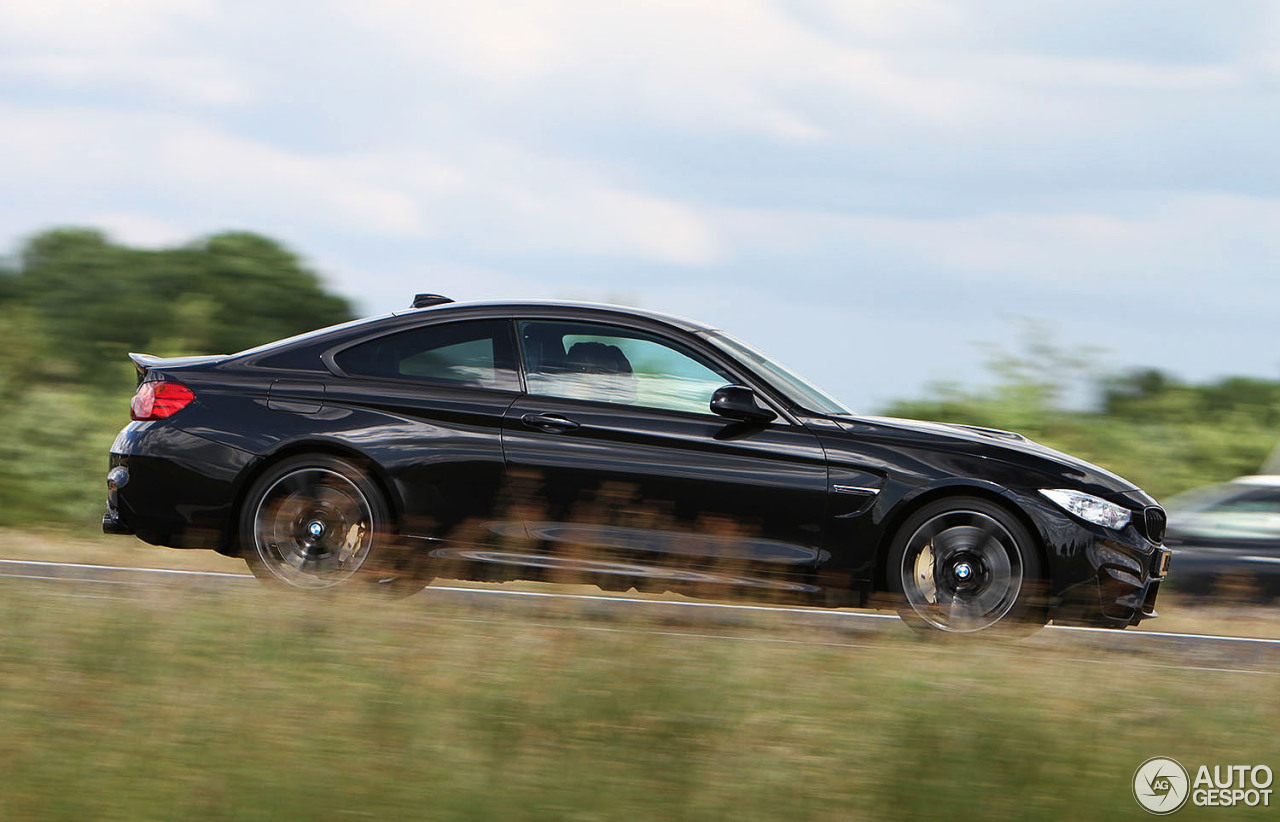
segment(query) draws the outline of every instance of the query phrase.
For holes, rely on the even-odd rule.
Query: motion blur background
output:
[[[712,322],[775,356],[859,410],[1011,428],[1116,471],[1160,497],[1259,470],[1280,439],[1280,140],[1280,4],[1261,1],[735,0],[696,2],[326,0],[0,0],[0,563],[38,579],[61,560],[243,573],[239,561],[99,536],[108,448],[127,416],[135,375],[125,353],[223,353],[360,315],[404,308],[417,291],[468,299],[534,297],[618,301]],[[844,629],[710,609],[625,619],[606,606],[527,597],[519,607],[461,607],[434,589],[398,605],[293,600],[246,587],[242,577],[155,576],[167,585],[37,583],[12,573],[0,598],[0,819],[580,819],[1121,818],[1136,815],[1130,774],[1157,754],[1195,763],[1280,764],[1274,682],[1280,665],[1265,645],[1138,644],[1152,637],[1090,638],[1051,629],[1015,647],[923,643],[889,620],[850,619]],[[1162,591],[1157,629],[1280,637],[1276,611],[1224,596],[1196,609]]]
[[[473,298],[563,297],[626,302],[697,317],[753,342],[862,411],[919,415],[1019,429],[1117,470],[1160,496],[1258,469],[1280,434],[1280,357],[1274,343],[1280,292],[1280,7],[1268,2],[933,2],[929,0],[804,0],[689,3],[508,2],[418,3],[389,0],[277,4],[206,0],[8,0],[0,4],[0,248],[1,357],[0,522],[91,522],[99,501],[98,468],[132,382],[123,353],[219,353],[357,315],[402,308],[417,290]]]

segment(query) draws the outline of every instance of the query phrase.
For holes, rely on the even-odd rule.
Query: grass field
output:
[[[1179,669],[1162,657],[1059,642],[923,641],[900,629],[872,635],[748,622],[729,628],[663,617],[593,618],[554,601],[521,608],[466,606],[423,597],[392,603],[354,598],[299,599],[249,586],[208,590],[176,586],[87,599],[9,581],[0,600],[1,820],[627,819],[841,820],[856,819],[1110,819],[1143,817],[1129,790],[1136,765],[1157,754],[1192,763],[1264,763],[1280,771],[1280,669],[1251,674]],[[1238,811],[1186,808],[1178,817],[1237,818]]]

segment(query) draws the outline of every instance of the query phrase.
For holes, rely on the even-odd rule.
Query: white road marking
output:
[[[253,579],[251,574],[200,571],[143,567],[117,566],[30,560],[0,559],[0,564],[74,568],[127,572],[141,572],[163,574],[186,575]]]
[[[139,581],[100,579],[93,579],[69,577],[2,573],[0,578],[33,580],[40,581],[75,582],[98,584],[144,586],[148,583]]]
[[[1062,631],[1100,633],[1111,636],[1154,637],[1222,641],[1280,645],[1280,639],[1272,638],[1200,634],[1138,630],[1133,631],[1077,626],[1061,626],[1051,625],[1046,627]]]
[[[852,612],[814,607],[761,606],[695,601],[649,600],[614,596],[485,589],[431,585],[424,592],[437,591],[494,594],[541,598],[555,598],[618,603],[723,609],[777,613],[792,613],[814,615],[833,615],[853,618],[899,620],[899,616],[892,614]]]
[[[613,604],[671,606],[682,608],[702,608],[769,613],[790,613],[817,616],[878,620],[900,620],[896,614],[861,612],[813,607],[794,607],[689,601],[651,600],[615,596],[491,589],[433,585],[425,589],[423,593],[439,592],[603,602]],[[141,567],[136,567],[30,560],[0,559],[0,566],[27,566],[89,570],[123,573],[158,574],[247,580],[254,580],[253,574]],[[1143,637],[1280,645],[1280,638],[1248,637],[1138,630],[1127,631],[1104,628],[1048,625],[1045,630],[1092,634],[1102,634],[1112,637]],[[135,585],[146,584],[136,581],[12,573],[0,570],[0,577],[49,581]]]

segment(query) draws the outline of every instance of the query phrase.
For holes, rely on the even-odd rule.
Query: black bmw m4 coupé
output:
[[[411,593],[436,578],[589,582],[610,590],[675,591],[695,596],[755,598],[829,606],[892,605],[915,626],[960,632],[1058,622],[1123,627],[1151,616],[1170,553],[1161,545],[1166,515],[1149,495],[1109,472],[1005,431],[857,415],[794,373],[721,331],[671,316],[625,308],[567,303],[459,303],[421,294],[413,309],[336,326],[227,356],[164,359],[131,354],[140,375],[130,423],[112,445],[105,530],[179,548],[209,548],[243,559],[261,579],[306,591],[358,584]]]

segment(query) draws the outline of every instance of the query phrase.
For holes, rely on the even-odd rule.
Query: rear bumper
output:
[[[107,510],[102,522],[103,531],[110,534],[133,535],[149,543],[184,548],[224,548],[232,537],[231,523],[238,477],[253,460],[252,454],[189,433],[163,422],[133,423],[121,431],[112,447],[107,485]]]
[[[102,523],[102,529],[105,534],[120,535],[135,535],[133,528],[121,522],[117,512],[109,507],[108,512],[103,516]]]

